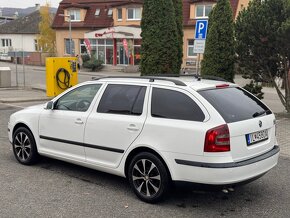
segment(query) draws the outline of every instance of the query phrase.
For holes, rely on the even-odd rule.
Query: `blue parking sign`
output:
[[[205,40],[206,39],[207,31],[208,24],[208,20],[197,20],[196,24],[195,33],[195,39]]]

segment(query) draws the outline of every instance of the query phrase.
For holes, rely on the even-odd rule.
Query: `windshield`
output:
[[[233,88],[218,89],[204,90],[199,92],[208,102],[212,104],[214,108],[218,111],[227,123],[230,123],[250,119],[255,117],[264,116],[272,113],[267,106],[266,106],[259,100],[252,95],[245,91],[240,88],[233,87]]]

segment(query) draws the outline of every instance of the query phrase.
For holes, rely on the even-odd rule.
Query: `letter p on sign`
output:
[[[207,31],[208,24],[208,20],[198,20],[196,23],[195,35],[195,39],[204,40],[206,39]]]

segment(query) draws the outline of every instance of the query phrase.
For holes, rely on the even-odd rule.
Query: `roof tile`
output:
[[[0,34],[38,34],[39,32],[39,24],[41,20],[41,18],[39,10],[36,11],[23,17],[16,19],[5,24],[1,25],[0,32]]]

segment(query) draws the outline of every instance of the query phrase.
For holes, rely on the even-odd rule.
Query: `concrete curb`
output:
[[[48,101],[52,99],[50,98],[39,98],[31,99],[27,98],[25,99],[8,99],[6,100],[0,99],[0,103],[18,103],[31,102],[44,101]]]
[[[40,96],[34,97],[30,95],[31,96],[14,97],[0,97],[0,103],[16,103],[31,102],[44,101],[48,101],[52,99],[52,98],[44,96]],[[28,91],[32,91],[44,93],[46,92],[46,90],[42,88],[38,87],[11,87],[7,88],[0,88],[0,91],[24,91],[22,92]]]

